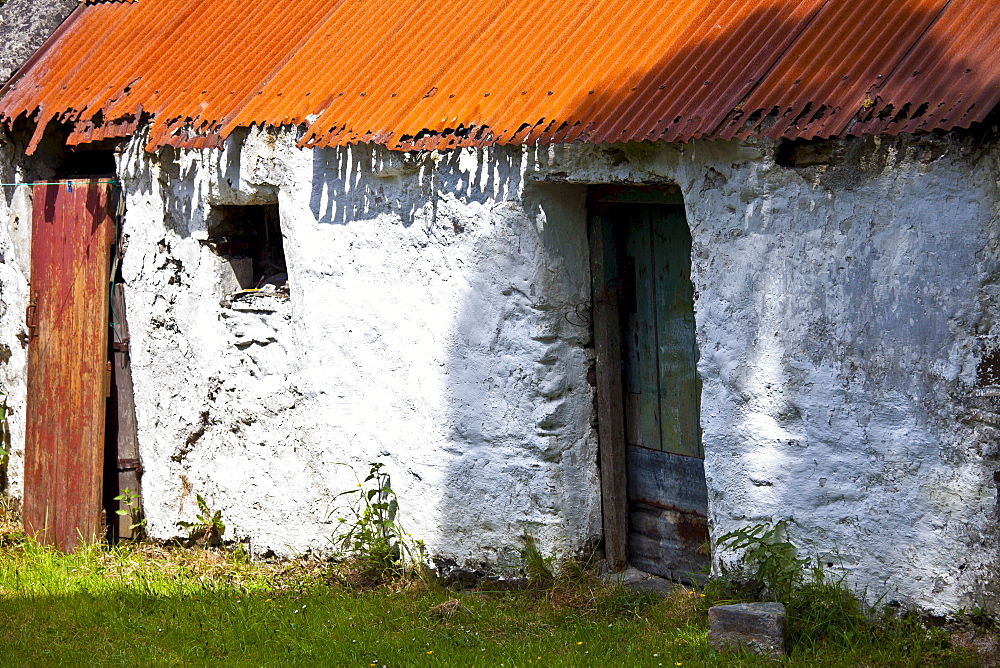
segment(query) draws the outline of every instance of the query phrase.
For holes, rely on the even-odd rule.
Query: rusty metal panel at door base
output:
[[[24,522],[27,533],[66,552],[81,544],[95,541],[103,534],[101,501],[106,399],[104,382],[107,354],[110,249],[115,229],[116,192],[108,182],[80,180],[33,187],[32,247],[25,457]]]

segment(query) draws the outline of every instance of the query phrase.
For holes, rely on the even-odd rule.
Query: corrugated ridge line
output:
[[[765,116],[776,109],[779,115],[774,126],[765,132],[772,137],[783,136],[802,113],[816,113],[815,109],[806,110],[810,104],[842,109],[848,113],[828,114],[819,121],[821,125],[833,121],[847,123],[873,81],[875,71],[893,58],[884,52],[893,47],[885,41],[875,39],[880,31],[890,29],[891,21],[880,20],[894,1],[902,7],[908,6],[895,0],[874,0],[863,4],[825,3],[813,22],[800,34],[794,46],[785,53],[762,83],[747,100],[743,108],[744,113],[762,112]],[[858,26],[850,36],[853,44],[857,41],[869,46],[861,50],[853,49],[849,51],[835,48],[847,38],[835,27],[845,25]],[[839,72],[841,66],[852,73],[845,84]],[[798,64],[807,60],[812,69],[804,69]],[[763,116],[753,129],[760,132]]]
[[[863,105],[868,88],[876,82],[879,76],[885,77],[899,62],[899,51],[905,52],[912,48],[913,41],[884,39],[884,34],[910,34],[902,29],[910,26],[924,30],[933,17],[900,14],[887,17],[885,12],[891,8],[891,0],[882,0],[885,5],[876,0],[861,7],[862,12],[841,12],[840,24],[849,23],[865,27],[859,38],[866,44],[872,44],[856,62],[863,63],[863,68],[840,95],[833,95],[836,88],[836,77],[820,80],[816,89],[811,96],[818,99],[836,99],[840,110],[849,112],[827,114],[819,119],[818,124],[807,118],[804,126],[794,126],[798,116],[806,112],[805,96],[801,92],[791,112],[767,133],[770,137],[799,136],[805,126],[811,135],[836,134],[842,132],[853,116],[853,112]],[[829,54],[839,53],[830,48],[837,35],[831,33],[830,39],[819,45],[818,53]],[[846,52],[832,63],[836,71],[848,60]],[[901,24],[895,24],[896,16],[900,17]],[[819,110],[811,110],[807,113],[817,114]],[[830,62],[831,58],[825,57],[824,62]]]
[[[986,40],[1000,32],[1000,16],[988,7],[968,2],[953,2],[932,29],[923,36],[921,42],[931,42],[912,51],[901,65],[899,75],[886,85],[883,95],[891,102],[905,99],[912,104],[908,114],[914,114],[923,103],[928,105],[927,113],[918,117],[895,122],[884,123],[887,127],[898,126],[899,131],[925,130],[943,127],[945,119],[957,112],[961,117],[953,122],[960,127],[968,127],[974,120],[975,114],[969,115],[968,107],[992,109],[1000,100],[1000,50]],[[938,34],[945,35],[955,34],[957,25],[973,27],[966,30],[964,64],[956,66],[955,62],[939,62],[935,59],[933,46]],[[993,73],[991,78],[971,77],[978,68]],[[881,125],[874,120],[861,125],[862,130],[877,128]],[[918,87],[914,85],[918,77],[931,82]],[[969,92],[966,96],[951,94],[958,89]],[[913,71],[921,72],[917,77],[912,76]],[[965,73],[966,65],[973,72]],[[906,99],[918,94],[923,97]]]
[[[172,12],[167,4],[153,2],[140,4],[141,9],[132,20],[156,28],[149,34],[164,33],[177,37],[173,48],[164,56],[163,52],[156,48],[157,42],[151,39],[142,46],[142,51],[134,61],[118,63],[118,80],[113,83],[118,90],[123,90],[128,84],[127,80],[141,77],[139,85],[146,89],[155,86],[147,103],[150,112],[155,115],[150,135],[156,137],[170,120],[170,101],[183,94],[183,87],[191,85],[184,62],[188,52],[187,43],[194,40],[212,39],[206,35],[210,32],[211,22],[196,14]],[[114,105],[120,109],[118,113],[134,111],[141,98],[129,94]],[[165,71],[174,72],[176,86],[171,94],[160,82],[160,74]],[[114,34],[116,38],[129,33],[119,28]],[[106,49],[109,56],[116,52],[112,49]]]
[[[628,132],[628,128],[622,128],[616,120],[622,118],[629,109],[642,104],[639,95],[631,95],[639,92],[638,88],[644,84],[649,85],[650,72],[633,71],[624,85],[620,90],[624,92],[624,99],[607,96],[589,120],[588,134],[596,142],[606,142],[624,139],[621,135]],[[672,30],[667,27],[670,23],[666,22],[650,32],[650,37],[643,45],[644,47],[652,42],[652,51],[662,50],[667,53],[667,45],[673,47],[669,57],[657,59],[652,67],[659,67],[661,72],[657,72],[654,77],[659,78],[662,72],[675,72],[675,76],[693,76],[689,74],[682,74],[683,57],[681,63],[675,63],[679,55],[694,52],[698,47],[692,48],[688,39],[685,38],[683,26],[672,26]],[[716,23],[719,13],[725,15],[727,10],[721,9],[718,4],[704,3],[697,5],[691,4],[689,17],[700,26]],[[635,125],[641,135],[646,123],[639,121]],[[605,75],[602,88],[608,87],[608,80],[613,79],[613,75]],[[735,3],[730,5],[730,12],[738,12],[738,7]],[[654,41],[661,28],[663,27],[661,40]],[[623,37],[628,38],[627,33]]]
[[[501,72],[511,71],[512,79],[499,86],[500,81],[494,81],[488,90],[476,90],[473,95],[490,94],[490,98],[476,97],[480,109],[479,124],[491,128],[494,141],[516,129],[505,121],[503,110],[509,110],[509,118],[516,118],[526,113],[529,107],[535,112],[530,115],[549,118],[557,114],[556,110],[562,103],[563,93],[558,93],[555,80],[549,80],[542,86],[530,80],[530,70],[510,66],[520,58],[543,62],[558,58],[560,50],[564,49],[570,35],[581,33],[585,26],[588,5],[580,2],[572,13],[564,13],[561,21],[548,24],[542,29],[525,31],[527,39],[520,41],[507,41],[496,51],[497,59],[490,63],[490,67]],[[459,115],[453,110],[459,102],[447,103],[447,97],[425,105],[432,114],[451,120]],[[469,68],[463,73],[448,72],[451,76],[460,75],[456,81],[443,80],[446,89],[457,91],[469,86],[476,77],[475,69]],[[505,25],[498,25],[494,21],[496,42],[512,32]],[[406,117],[406,124],[411,130],[419,124],[417,108]],[[530,4],[524,3],[522,13],[524,20],[530,20]],[[584,36],[580,41],[585,44],[590,41]],[[595,3],[609,7],[611,3]],[[494,37],[488,33],[481,38]],[[554,95],[548,95],[548,90],[552,90]],[[573,66],[580,65],[578,59]]]
[[[354,126],[350,132],[353,139],[370,131],[385,132],[389,129],[377,116],[377,110],[390,104],[392,92],[396,92],[398,98],[411,101],[409,105],[396,105],[395,119],[386,119],[388,123],[395,122],[394,135],[404,134],[411,130],[407,122],[421,103],[424,94],[437,86],[439,95],[450,88],[447,82],[448,73],[455,68],[456,62],[439,57],[434,48],[426,48],[414,63],[417,76],[411,76],[408,86],[401,88],[391,85],[392,72],[399,66],[391,58],[379,69],[373,81],[367,82],[364,67],[355,67],[344,87],[348,92],[346,99],[336,100],[324,116],[323,123],[319,124],[320,136],[330,128],[346,124]],[[463,25],[460,20],[453,23],[452,32],[443,33],[442,39],[453,39],[457,51],[466,52],[478,41],[482,41],[486,26],[499,20],[505,8],[495,3],[480,2],[483,13],[479,13],[480,6],[473,4],[471,13],[485,24]],[[402,26],[394,30],[381,50],[396,53],[404,46],[400,44]],[[422,21],[427,8],[423,3],[416,2],[421,9],[405,23]],[[444,125],[425,118],[427,128],[444,129]],[[420,65],[436,71],[425,78],[420,76]],[[361,127],[357,118],[361,114],[370,118],[365,127]],[[364,99],[349,94],[357,90],[367,93]],[[479,62],[463,61],[470,70]],[[331,114],[335,124],[330,126]],[[367,101],[370,94],[374,103]],[[388,76],[382,72],[389,69]]]
[[[221,123],[227,114],[235,112],[236,99],[231,100],[229,106],[219,104],[219,95],[200,99],[204,94],[198,90],[214,91],[213,81],[245,80],[248,84],[240,91],[243,98],[249,96],[254,88],[261,85],[263,76],[271,66],[267,55],[281,52],[281,44],[295,34],[307,20],[302,14],[296,12],[278,28],[265,31],[261,38],[244,45],[235,61],[219,58],[211,61],[208,67],[200,66],[182,71],[182,76],[187,77],[188,89],[180,91],[162,102],[168,120],[176,118],[190,118],[195,130],[203,123]],[[236,17],[229,15],[225,19],[234,22],[234,29],[254,25],[258,19],[263,21],[273,9],[264,4],[247,7],[247,13]],[[163,142],[171,128],[162,125],[150,137],[150,147],[155,148]],[[206,22],[206,28],[216,40],[207,42],[213,48],[222,48],[219,42],[225,40],[225,33]],[[192,34],[186,42],[190,49],[202,49],[206,47],[197,34]],[[201,113],[193,116],[188,110],[201,107]]]
[[[317,21],[314,26],[301,41],[298,49],[292,50],[264,81],[260,82],[258,94],[250,95],[227,122],[227,132],[236,127],[251,125],[257,123],[269,124],[275,121],[274,114],[262,112],[261,103],[265,100],[269,87],[281,87],[280,82],[287,71],[296,69],[297,61],[303,58],[316,36],[323,32],[344,7],[343,2],[336,2],[324,17]],[[304,117],[317,112],[313,110],[325,103],[316,101],[328,99],[329,95],[322,92],[323,82],[317,81],[315,73],[307,67],[298,67],[301,74],[295,81],[304,80],[312,90],[300,91],[301,101],[291,96],[283,100],[285,104],[297,105],[285,116]],[[286,86],[287,90],[294,91],[295,86]],[[311,98],[313,92],[321,93]]]
[[[225,138],[235,128],[240,126],[240,119],[253,104],[264,92],[267,85],[278,77],[318,32],[322,30],[332,16],[336,14],[344,4],[340,0],[336,0],[322,18],[312,23],[313,28],[304,35],[295,49],[289,51],[285,57],[273,68],[269,75],[262,81],[250,88],[250,92],[237,104],[236,108],[221,131]],[[259,95],[253,91],[254,88],[259,89]],[[248,126],[257,120],[253,119]]]
[[[869,108],[861,107],[849,120],[851,132],[863,132],[865,128],[877,126],[887,126],[892,123],[892,118],[880,119],[880,115],[890,110],[896,113],[892,92],[905,82],[906,63],[916,54],[926,49],[925,40],[951,5],[951,0],[947,0],[940,8],[932,20],[921,32],[908,49],[900,58],[893,69],[883,81],[874,83],[866,93],[864,105],[872,104]],[[872,116],[871,120],[867,121],[860,120],[866,116]],[[877,100],[881,100],[881,104],[873,104]]]
[[[5,114],[32,113],[43,123],[52,118],[76,121],[85,132],[99,110],[110,123],[131,123],[144,109],[155,117],[154,142],[207,144],[250,120],[279,125],[323,113],[310,135],[310,144],[370,140],[398,146],[406,134],[413,145],[483,145],[507,141],[548,142],[581,138],[591,141],[654,138],[681,140],[736,132],[723,121],[749,118],[758,110],[775,125],[744,128],[738,134],[766,131],[773,136],[814,136],[844,133],[845,123],[864,109],[860,91],[876,70],[900,66],[926,41],[918,28],[947,43],[949,59],[934,63],[911,91],[905,76],[884,76],[879,105],[905,104],[889,92],[910,91],[907,102],[933,94],[943,96],[917,126],[927,129],[974,121],[990,110],[975,107],[996,98],[996,34],[982,34],[983,44],[972,48],[962,42],[977,33],[976,25],[956,24],[951,34],[930,33],[915,6],[941,8],[940,2],[895,0],[845,0],[817,13],[826,20],[788,38],[784,13],[808,12],[809,0],[717,4],[696,0],[681,6],[555,0],[544,8],[527,0],[500,7],[476,0],[462,7],[471,15],[467,21],[440,20],[448,5],[430,0],[403,6],[390,0],[359,0],[349,7],[289,1],[279,8],[237,0],[152,0],[148,3],[103,3],[86,6],[86,33],[65,32],[0,104]],[[328,46],[325,36],[367,22],[367,42],[349,50],[343,38]],[[983,72],[973,67],[969,76],[943,78],[960,59],[978,55],[995,69]],[[867,115],[854,127],[897,131],[909,121]],[[426,24],[436,25],[440,58],[427,46]],[[434,135],[460,124],[478,128],[467,136]],[[760,108],[738,102],[748,85]],[[828,75],[841,69],[849,76],[847,87]],[[314,59],[333,46],[335,62]],[[812,105],[831,107],[825,118],[815,114]],[[436,85],[437,96],[423,96]],[[589,89],[602,91],[591,100]],[[596,23],[596,15],[613,17]]]
[[[713,43],[710,48],[702,44],[694,44],[688,51],[688,57],[673,69],[679,72],[698,69],[697,76],[689,76],[681,91],[675,93],[674,97],[665,97],[654,106],[653,113],[657,123],[650,129],[655,132],[657,124],[665,117],[671,122],[661,131],[652,136],[672,140],[687,137],[703,136],[714,131],[723,121],[729,112],[740,103],[761,78],[760,69],[766,70],[775,59],[771,49],[764,48],[768,38],[776,32],[771,23],[777,22],[786,38],[776,47],[783,52],[794,41],[797,33],[786,29],[788,21],[776,8],[771,17],[765,12],[757,12],[752,16],[741,19],[745,37],[737,36],[732,48],[742,53],[757,54],[746,60],[746,64],[739,70],[727,66],[730,58],[726,50]],[[711,91],[714,86],[716,102],[705,109],[699,120],[689,115],[673,123],[678,115],[675,100],[696,97],[696,91]],[[806,9],[810,2],[799,2],[789,13],[790,18],[801,12],[806,15],[794,21],[799,26],[808,22],[817,10]],[[713,52],[707,61],[713,67],[706,67],[704,72],[694,66],[706,50]],[[635,139],[647,138],[639,135],[633,135]],[[719,79],[722,74],[728,74],[727,78]],[[822,0],[817,0],[811,4],[820,4]]]
[[[400,118],[398,138],[406,135],[415,136],[422,131],[421,116],[431,116],[436,121],[426,129],[445,129],[453,115],[452,109],[457,105],[475,109],[474,115],[466,118],[465,127],[476,127],[478,132],[488,131],[493,142],[506,124],[498,112],[500,105],[508,105],[508,100],[519,95],[520,86],[506,80],[510,72],[516,73],[519,69],[516,64],[518,57],[535,62],[543,54],[545,43],[553,43],[568,22],[572,22],[580,12],[577,4],[576,11],[562,12],[560,21],[543,24],[526,31],[522,39],[516,41],[509,28],[509,13],[494,11],[488,23],[484,25],[471,47],[478,55],[467,65],[456,60],[443,74],[440,85],[447,91],[454,91],[455,98],[437,97],[421,99]],[[526,97],[537,98],[533,116],[547,117],[553,113],[553,99],[539,92],[537,84],[534,90],[528,89]],[[528,2],[517,2],[517,6],[525,21],[529,21],[533,6]],[[511,10],[513,3],[505,8]]]
[[[500,87],[497,82],[487,82],[489,90],[478,86],[469,95],[469,103],[475,103],[479,110],[477,122],[466,124],[490,127],[495,141],[498,136],[514,131],[516,122],[505,121],[502,108],[526,110],[526,123],[533,126],[542,121],[549,122],[556,116],[560,95],[548,95],[548,90],[554,89],[554,81],[530,82],[530,69],[526,69],[511,85]],[[564,13],[561,21],[548,24],[544,29],[527,31],[525,41],[508,41],[506,50],[500,49],[491,67],[501,71],[519,72],[513,61],[523,58],[544,60],[547,56],[555,60],[567,42],[563,37],[571,30],[581,31],[585,23],[583,5],[578,5],[575,12],[568,17]],[[478,77],[475,68],[464,68],[449,72],[450,79],[443,80],[447,89],[459,91],[472,88]],[[456,115],[452,110],[455,104],[462,104],[462,97],[442,110],[440,105],[425,105],[434,113],[450,118]],[[497,34],[489,32],[482,35],[481,41],[500,41],[504,36],[504,28],[495,24],[489,27]],[[418,124],[416,109],[406,117],[406,126],[412,130]],[[590,42],[588,35],[579,35],[580,43]],[[512,119],[520,115],[515,112],[508,116]],[[481,97],[485,93],[491,94],[490,98]],[[526,11],[531,3],[523,3]],[[506,88],[506,93],[498,88]]]
[[[412,91],[415,104],[398,108],[395,113],[396,119],[389,118],[384,121],[378,118],[377,111],[373,125],[378,126],[384,122],[397,124],[397,135],[425,129],[425,123],[414,130],[410,123],[422,114],[432,115],[437,119],[451,117],[451,106],[463,103],[466,96],[471,97],[479,93],[463,92],[463,82],[454,82],[447,76],[454,76],[455,62],[446,62],[436,68],[436,85],[431,78],[428,83],[419,83],[417,88]],[[474,30],[467,26],[459,32],[472,33],[466,43],[470,45],[479,42],[486,41],[490,35],[476,25]],[[432,98],[423,98],[423,94],[434,87],[438,88],[437,94]],[[436,121],[438,129],[444,129],[449,124],[448,120]],[[501,18],[502,12],[497,11],[490,22],[494,24]],[[335,115],[339,110],[335,108],[329,108],[325,116]],[[321,124],[317,121],[318,135],[328,123]],[[453,103],[448,103],[450,93],[458,96]],[[476,71],[476,66],[466,64],[467,71]],[[400,97],[406,100],[410,92],[405,90]],[[466,125],[471,124],[472,120],[466,119]],[[436,127],[431,122],[427,126]],[[483,107],[480,102],[480,115]],[[429,103],[422,100],[429,99]]]
[[[920,30],[910,44],[901,54],[895,55],[895,61],[892,65],[890,70],[884,74],[881,81],[875,80],[861,98],[848,109],[851,113],[843,114],[838,123],[827,129],[825,121],[818,129],[822,134],[831,136],[847,132],[850,127],[855,124],[858,116],[867,105],[871,104],[873,110],[877,113],[885,106],[886,100],[881,106],[876,102],[878,91],[884,89],[895,76],[899,73],[901,65],[909,55],[915,51],[923,38],[934,26],[948,7],[951,0],[947,0],[940,4],[936,11],[929,7],[929,19]]]
[[[366,68],[345,67],[333,77],[320,83],[329,89],[325,96],[317,96],[317,101],[308,115],[320,113],[319,117],[311,124],[313,128],[346,122],[345,111],[353,108],[352,98],[357,95],[359,104],[364,104],[370,97],[375,100],[380,72],[367,69],[370,86],[366,86],[361,74]],[[382,26],[373,26],[367,30],[362,30],[369,22],[363,13],[346,11],[332,14],[315,35],[325,34],[338,26],[346,33],[363,35],[356,47],[356,51],[383,53],[392,51],[395,37],[409,22],[422,20],[424,15],[431,17],[434,9],[427,3],[412,3],[422,8],[423,13],[398,17],[395,21]],[[294,72],[304,72],[308,69],[300,65],[298,61],[316,59],[325,62],[332,54],[340,54],[347,46],[344,40],[337,40],[329,46],[320,39],[307,43],[303,51],[284,68],[270,85],[275,87],[284,84],[289,87],[303,78]],[[271,110],[253,113],[264,118],[273,118]],[[431,50],[428,45],[422,52],[428,54]]]
[[[64,80],[69,91],[61,98],[57,92],[55,100],[57,107],[68,108],[72,106],[66,97],[74,95],[74,90],[89,89],[84,83],[90,80],[91,72],[95,67],[102,71],[115,72],[121,79],[128,78],[128,72],[123,75],[121,65],[122,57],[118,56],[117,50],[109,47],[117,33],[108,30],[95,40],[92,33],[86,30],[87,23],[99,22],[105,12],[119,11],[109,4],[87,9],[87,21],[82,21],[74,27],[74,34],[67,37],[68,44],[64,45],[64,49],[71,49],[75,53],[85,54],[79,61],[91,65],[91,69],[75,68],[67,73]],[[95,91],[91,96],[80,108],[102,108],[107,99],[107,91],[116,87],[117,81]],[[123,20],[116,21],[117,29],[127,28],[133,23],[141,22],[143,16],[132,13],[132,6],[129,6]],[[45,81],[34,81],[36,88],[45,85]],[[112,67],[112,63],[120,64],[117,69]],[[152,9],[157,3],[150,3]],[[58,70],[53,66],[52,73]],[[43,71],[43,76],[50,73]],[[180,23],[184,20],[181,14]],[[153,47],[145,47],[149,50]]]
[[[265,90],[267,83],[280,73],[297,51],[304,45],[326,17],[335,12],[340,6],[340,2],[335,2],[326,11],[318,9],[323,6],[318,3],[311,5],[318,10],[314,13],[297,13],[297,22],[286,24],[286,30],[282,32],[274,31],[269,32],[268,39],[259,50],[269,54],[278,45],[298,34],[302,35],[293,49],[286,50],[284,56],[278,58],[278,62],[274,65],[268,64],[261,68],[253,68],[249,65],[254,62],[268,63],[258,53],[244,50],[239,62],[243,64],[247,83],[242,88],[238,87],[230,94],[231,101],[225,114],[219,114],[216,120],[220,125],[219,134],[224,139],[237,126],[236,117],[259,96],[257,92]]]
[[[864,44],[878,45],[877,35],[888,28],[889,23],[873,19],[881,15],[883,7],[875,0],[870,3],[851,7],[846,5],[826,4],[814,24],[802,34],[792,53],[786,54],[785,59],[799,61],[807,59],[818,59],[823,66],[816,68],[807,78],[793,80],[799,82],[797,90],[787,85],[787,79],[776,75],[773,80],[787,90],[790,96],[777,105],[778,117],[775,123],[768,131],[769,136],[779,137],[792,128],[802,114],[818,114],[820,109],[812,110],[813,100],[827,100],[838,99],[841,103],[837,107],[854,106],[843,99],[858,95],[859,85],[849,78],[847,86],[841,86],[843,79],[838,80],[836,73],[843,70],[843,66],[854,53],[843,53],[832,61],[828,54],[838,53],[831,49],[833,43],[841,39],[836,33],[815,24],[824,22],[825,14],[829,12],[831,22],[836,18],[838,23],[862,26],[862,32],[854,38]],[[875,47],[875,55],[866,49],[863,57],[856,60],[867,62],[865,70],[852,79],[858,80],[868,76],[867,70],[878,69],[879,47]],[[773,86],[770,95],[761,95],[762,99],[779,99]],[[822,118],[821,123],[835,118],[835,113]],[[799,69],[793,65],[789,64],[789,69]],[[838,88],[843,90],[839,95],[835,94]]]
[[[558,85],[570,88],[569,81],[583,83],[574,87],[575,97],[572,108],[566,120],[578,125],[567,134],[567,140],[574,140],[582,136],[601,121],[603,108],[611,98],[607,93],[615,86],[609,79],[618,78],[609,73],[614,55],[629,47],[639,51],[652,41],[648,38],[637,45],[633,36],[626,31],[618,31],[614,36],[614,42],[609,42],[603,53],[595,47],[603,42],[596,40],[588,40],[588,60],[579,69],[587,74],[574,76],[571,68],[565,68],[565,72]],[[620,24],[629,25],[634,24],[641,8],[640,3],[631,3],[625,10],[630,13],[617,17]],[[689,14],[697,11],[696,3],[680,4],[675,15],[680,22]],[[615,24],[604,19],[609,15],[615,19],[616,10],[609,1],[604,12],[599,16],[598,25]],[[513,122],[507,132],[506,141],[515,142],[523,127]],[[530,115],[529,108],[531,101],[526,98],[518,108],[517,117],[526,117]],[[604,72],[603,78],[594,78],[591,72]],[[663,40],[669,39],[669,30],[664,30]],[[535,128],[529,127],[524,130],[525,137]]]
[[[604,59],[600,68],[580,61],[580,52],[565,52],[574,41],[587,44],[607,44],[605,53],[614,54],[617,45],[631,38],[631,53],[654,53],[658,46],[671,38],[670,31],[658,31],[661,25],[651,23],[656,16],[649,16],[650,8],[639,3],[629,8],[631,13],[601,24],[595,21],[587,22],[583,9],[578,14],[580,27],[589,31],[573,40],[564,38],[564,31],[538,37],[542,43],[549,42],[553,60],[570,61],[584,76],[573,77],[567,67],[562,70],[563,79],[578,82],[575,91],[559,93],[556,81],[541,81],[539,77],[532,77],[530,69],[525,71],[517,87],[512,88],[512,93],[523,87],[526,93],[516,107],[517,111],[508,122],[494,118],[504,111],[498,107],[504,102],[499,95],[491,105],[491,117],[487,120],[501,136],[528,142],[546,141],[564,124],[575,120],[576,109],[568,106],[573,104],[590,89],[604,91],[609,89],[608,80],[616,81],[620,90],[627,88],[633,78],[640,78],[642,73],[634,71],[636,64],[619,59],[611,63],[609,58]],[[624,25],[657,25],[639,39],[630,35]],[[509,55],[510,59],[517,60],[519,48]],[[597,80],[591,72],[603,73],[603,80]],[[690,12],[697,12],[697,3],[691,3]],[[642,62],[653,62],[653,56],[646,56]],[[672,12],[678,3],[669,3]],[[548,96],[548,90],[553,90],[553,96]]]
[[[578,120],[581,98],[590,94],[583,91],[595,90],[596,83],[592,73],[603,70],[590,65],[597,55],[597,40],[583,39],[583,50],[577,54],[571,65],[554,74],[555,78],[539,88],[531,72],[526,69],[516,80],[515,85],[511,86],[506,105],[510,112],[510,118],[507,122],[495,121],[495,142],[502,144],[508,144],[528,123],[513,120],[542,114],[532,114],[537,99],[547,101],[544,117],[553,116],[569,126]],[[562,24],[561,29],[539,38],[544,47],[540,56],[543,61],[560,58],[560,52],[575,35],[586,30],[587,19],[599,25],[614,24],[608,19],[616,19],[619,24],[630,25],[637,22],[642,9],[639,2],[622,7],[611,2],[591,2],[586,6],[582,3],[573,19]],[[608,50],[613,51],[615,47],[609,43],[614,38],[619,45],[625,39],[624,31],[618,31],[614,36],[608,35]],[[459,116],[453,108],[448,110],[448,117]],[[498,96],[495,105],[505,104],[504,99]],[[502,118],[499,108],[495,113]]]
[[[156,90],[161,90],[150,107],[154,118],[149,137],[150,144],[154,146],[171,133],[172,128],[186,122],[196,122],[206,109],[202,107],[200,113],[196,113],[191,107],[180,103],[189,99],[188,91],[200,88],[198,80],[191,76],[193,71],[190,61],[194,60],[203,76],[211,68],[194,54],[211,54],[224,39],[223,33],[217,30],[214,22],[190,12],[181,23],[174,23],[170,34],[174,36],[172,51],[168,57],[158,60],[146,76],[149,84],[157,86]],[[171,72],[173,85],[169,88],[160,82],[163,72]],[[165,3],[158,7],[165,15],[169,15],[169,7]],[[154,7],[150,11],[155,12],[149,19],[156,16]]]
[[[47,124],[71,110],[81,112],[99,96],[99,87],[89,94],[90,102],[80,98],[81,93],[86,96],[91,87],[85,84],[91,80],[85,75],[77,78],[72,75],[86,70],[82,67],[77,67],[69,73],[64,85],[58,88],[46,86],[41,80],[62,71],[53,66],[47,67],[56,57],[59,49],[73,53],[82,64],[103,63],[105,35],[88,41],[80,38],[84,27],[92,17],[100,17],[109,12],[117,11],[112,4],[104,4],[88,8],[80,7],[73,14],[80,13],[68,27],[65,33],[52,35],[50,41],[55,40],[50,48],[43,47],[44,57],[15,86],[13,93],[15,99],[24,97],[33,89],[37,91],[45,90],[49,95],[44,104],[37,105],[37,125],[28,147],[32,151],[41,139]],[[32,106],[29,102],[24,109],[28,113]],[[78,78],[83,80],[79,87],[74,83]],[[6,103],[11,94],[3,97],[2,103]],[[75,105],[71,100],[71,96],[78,101]]]

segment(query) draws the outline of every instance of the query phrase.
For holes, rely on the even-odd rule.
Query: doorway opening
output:
[[[141,513],[139,461],[123,287],[119,269],[119,239],[123,200],[116,178],[116,152],[121,140],[114,139],[67,147],[63,139],[52,138],[49,157],[32,165],[32,217],[30,291],[26,316],[28,355],[23,516],[26,532],[67,552],[98,540],[134,537]]]
[[[612,567],[621,568],[627,563],[651,574],[689,582],[708,562],[707,498],[700,424],[700,381],[697,374],[698,349],[695,334],[694,291],[691,279],[691,237],[678,188],[594,186],[587,197],[590,222],[595,347],[597,351],[598,410],[606,552]]]

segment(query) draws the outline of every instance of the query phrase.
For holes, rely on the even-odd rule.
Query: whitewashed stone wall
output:
[[[525,531],[536,536],[545,552],[572,555],[600,537],[600,518],[591,368],[585,196],[588,183],[677,183],[684,193],[693,239],[703,425],[713,536],[750,523],[784,521],[804,554],[818,555],[862,591],[943,614],[977,606],[997,610],[997,489],[999,412],[977,378],[979,361],[992,350],[1000,259],[1000,152],[949,139],[861,139],[835,143],[827,165],[778,166],[773,142],[498,149],[404,156],[373,147],[297,151],[293,133],[252,131],[229,142],[225,151],[143,153],[140,137],[121,156],[120,173],[127,192],[125,272],[147,512],[153,537],[170,537],[193,512],[196,492],[223,511],[233,539],[246,539],[257,554],[326,551],[337,514],[333,497],[373,460],[386,462],[412,534],[426,540],[430,553],[469,567],[513,565]],[[220,303],[235,288],[228,264],[203,244],[211,206],[278,202],[291,284],[290,301],[242,311]],[[0,342],[9,341],[23,311],[23,268],[6,258],[0,278],[11,315],[0,315]],[[0,370],[15,403],[23,394],[23,350],[18,350]],[[20,206],[7,189],[1,214],[9,221]],[[0,248],[15,246],[8,224]]]
[[[586,379],[591,360],[586,309],[589,299],[583,188],[538,186],[524,180],[517,152],[486,165],[473,153],[429,155],[405,164],[400,156],[373,149],[298,151],[290,134],[255,133],[226,152],[162,152],[154,161],[135,143],[120,165],[128,194],[124,263],[148,517],[153,536],[173,536],[175,520],[192,514],[197,492],[222,511],[235,539],[248,538],[255,553],[327,552],[338,514],[335,495],[358,484],[351,469],[364,476],[369,461],[385,462],[402,503],[405,526],[436,555],[464,564],[515,564],[523,533],[535,535],[549,551],[572,555],[600,533],[596,440],[591,427],[592,390]],[[210,206],[222,204],[276,203],[279,207],[292,294],[287,302],[268,298],[266,311],[240,310],[219,303],[233,288],[228,263],[203,244]]]
[[[28,298],[28,278],[30,274],[31,225],[31,187],[0,185],[0,268],[0,390],[5,396],[11,440],[3,493],[20,500],[23,494],[23,453],[26,397],[27,335],[24,319]],[[53,174],[48,166],[54,159],[50,142],[42,144],[35,160],[27,160],[24,156],[24,137],[12,136],[0,129],[0,183],[6,184],[48,180]]]

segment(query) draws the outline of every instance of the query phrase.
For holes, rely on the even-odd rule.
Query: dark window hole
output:
[[[63,179],[105,177],[114,177],[116,173],[114,142],[110,141],[103,141],[77,145],[73,147],[68,147],[61,159],[56,170],[56,178]]]
[[[207,244],[215,253],[229,261],[239,287],[244,290],[251,289],[272,290],[288,294],[288,276],[277,204],[237,206],[214,206],[209,224]]]

